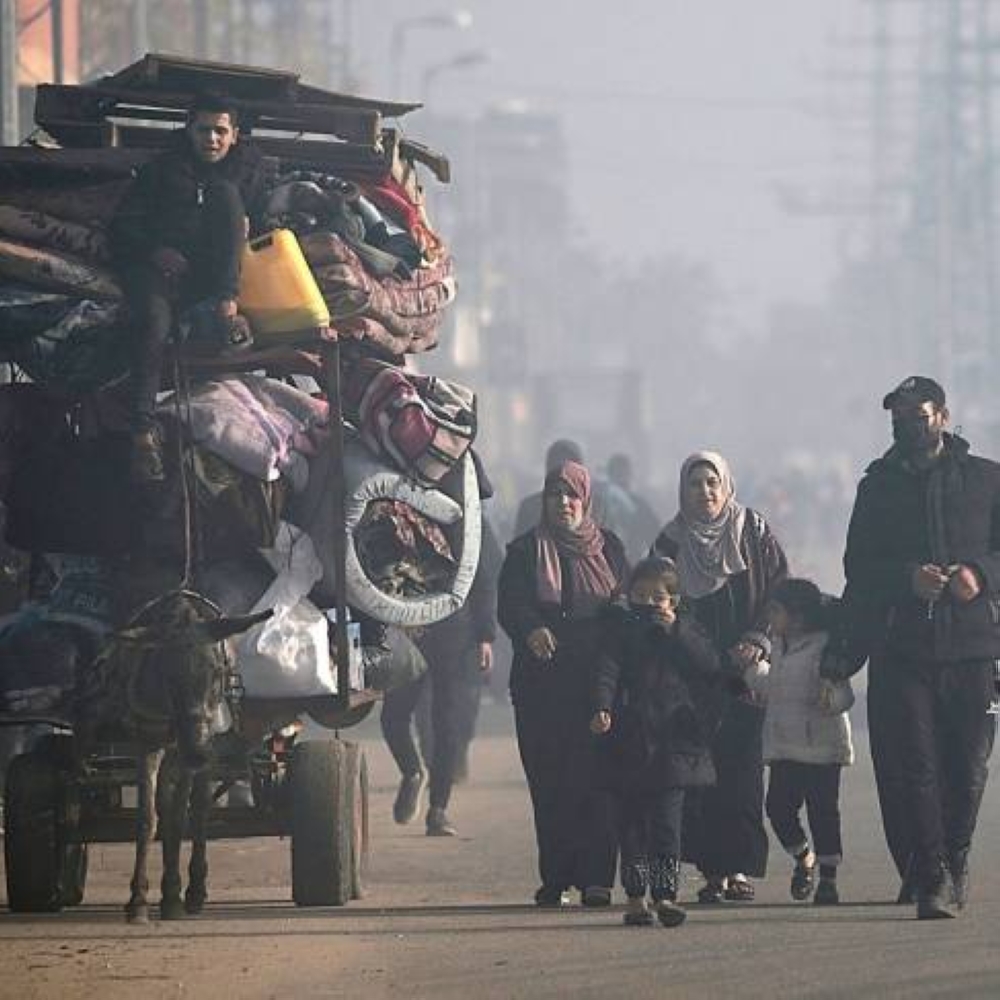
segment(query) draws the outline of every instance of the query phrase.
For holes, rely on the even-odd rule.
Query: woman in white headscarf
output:
[[[666,525],[654,543],[652,552],[675,559],[678,566],[682,596],[732,667],[734,678],[745,668],[771,653],[765,612],[772,588],[789,573],[784,552],[762,515],[738,503],[728,462],[715,452],[697,452],[684,461],[680,475],[678,515]],[[720,694],[720,723],[712,749],[718,784],[691,796],[685,807],[685,859],[697,864],[707,883],[699,893],[701,902],[752,901],[755,891],[751,879],[765,875],[768,844],[763,818],[764,785],[761,741],[763,711],[744,698]]]

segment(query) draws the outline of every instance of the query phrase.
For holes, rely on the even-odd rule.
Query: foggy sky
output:
[[[403,72],[405,93],[418,97],[425,69],[470,49],[488,49],[489,64],[442,75],[431,96],[435,110],[474,113],[491,103],[517,99],[563,114],[572,158],[569,182],[580,238],[628,260],[670,251],[711,263],[727,293],[723,334],[760,333],[768,303],[784,298],[817,298],[823,294],[836,266],[836,237],[843,220],[826,214],[787,214],[774,193],[779,186],[806,205],[828,198],[854,152],[863,163],[864,149],[850,150],[823,111],[833,86],[827,76],[833,64],[843,66],[845,47],[830,44],[834,35],[860,35],[866,25],[864,0],[617,0],[613,3],[576,0],[364,0],[356,5],[358,68],[364,89],[385,94],[391,89],[388,37],[399,19],[463,7],[476,18],[471,30],[417,29],[408,32]],[[855,88],[863,108],[864,90]],[[410,127],[419,134],[418,115]]]

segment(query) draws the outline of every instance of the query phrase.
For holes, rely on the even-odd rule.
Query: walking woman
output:
[[[549,472],[545,478],[541,523],[510,543],[498,584],[498,619],[511,639],[514,651],[511,685],[519,749],[533,804],[541,883],[534,899],[539,906],[561,906],[566,889],[579,887],[584,905],[608,905],[615,876],[616,844],[610,797],[595,779],[595,745],[589,732],[591,683],[597,655],[601,612],[621,589],[628,572],[622,542],[597,526],[591,515],[591,481],[587,469],[569,460]]]
[[[715,452],[697,452],[684,461],[680,474],[678,515],[667,524],[653,545],[653,552],[676,560],[682,595],[733,671],[740,673],[771,653],[766,611],[772,589],[789,573],[785,555],[762,515],[738,503],[728,462]],[[718,781],[714,787],[698,790],[686,798],[684,827],[685,859],[695,863],[707,882],[698,895],[701,902],[748,901],[755,895],[752,879],[765,875],[768,843],[763,821],[764,776],[762,758],[763,710],[745,698],[723,693],[718,707],[720,722],[711,748]]]

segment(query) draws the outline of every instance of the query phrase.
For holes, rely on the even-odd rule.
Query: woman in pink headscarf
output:
[[[680,475],[679,511],[657,537],[652,550],[677,562],[682,598],[713,640],[723,661],[730,663],[734,678],[747,666],[771,653],[766,610],[772,588],[789,572],[785,555],[762,515],[738,503],[729,464],[715,452],[697,452],[684,461]],[[766,870],[768,843],[763,821],[762,709],[730,694],[721,696],[718,710],[721,721],[712,747],[717,780],[715,787],[702,789],[686,797],[684,831],[685,859],[695,862],[707,881],[698,896],[701,902],[748,901],[755,895],[751,877],[762,877]]]
[[[593,782],[593,746],[589,733],[590,685],[599,635],[598,614],[620,590],[628,570],[622,543],[612,534],[600,528],[591,516],[591,481],[587,469],[569,460],[546,475],[540,524],[510,543],[498,584],[498,616],[514,647],[511,686],[519,748],[533,803],[541,880],[535,899],[539,906],[561,906],[566,889],[579,887],[584,905],[608,905],[615,874],[616,845],[610,799]]]

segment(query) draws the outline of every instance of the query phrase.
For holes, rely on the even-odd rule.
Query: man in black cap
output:
[[[871,656],[880,693],[879,712],[871,721],[873,745],[894,745],[903,808],[910,831],[919,919],[954,917],[953,904],[964,907],[968,893],[968,855],[987,778],[987,762],[994,742],[995,717],[989,712],[994,695],[995,664],[1000,655],[1000,464],[969,454],[969,443],[947,430],[949,418],[944,391],[934,379],[913,375],[884,397],[883,407],[890,411],[894,444],[884,456],[871,464],[859,485],[845,551],[844,621],[824,660],[822,673],[829,678],[850,674]],[[898,830],[898,804],[884,802]]]

